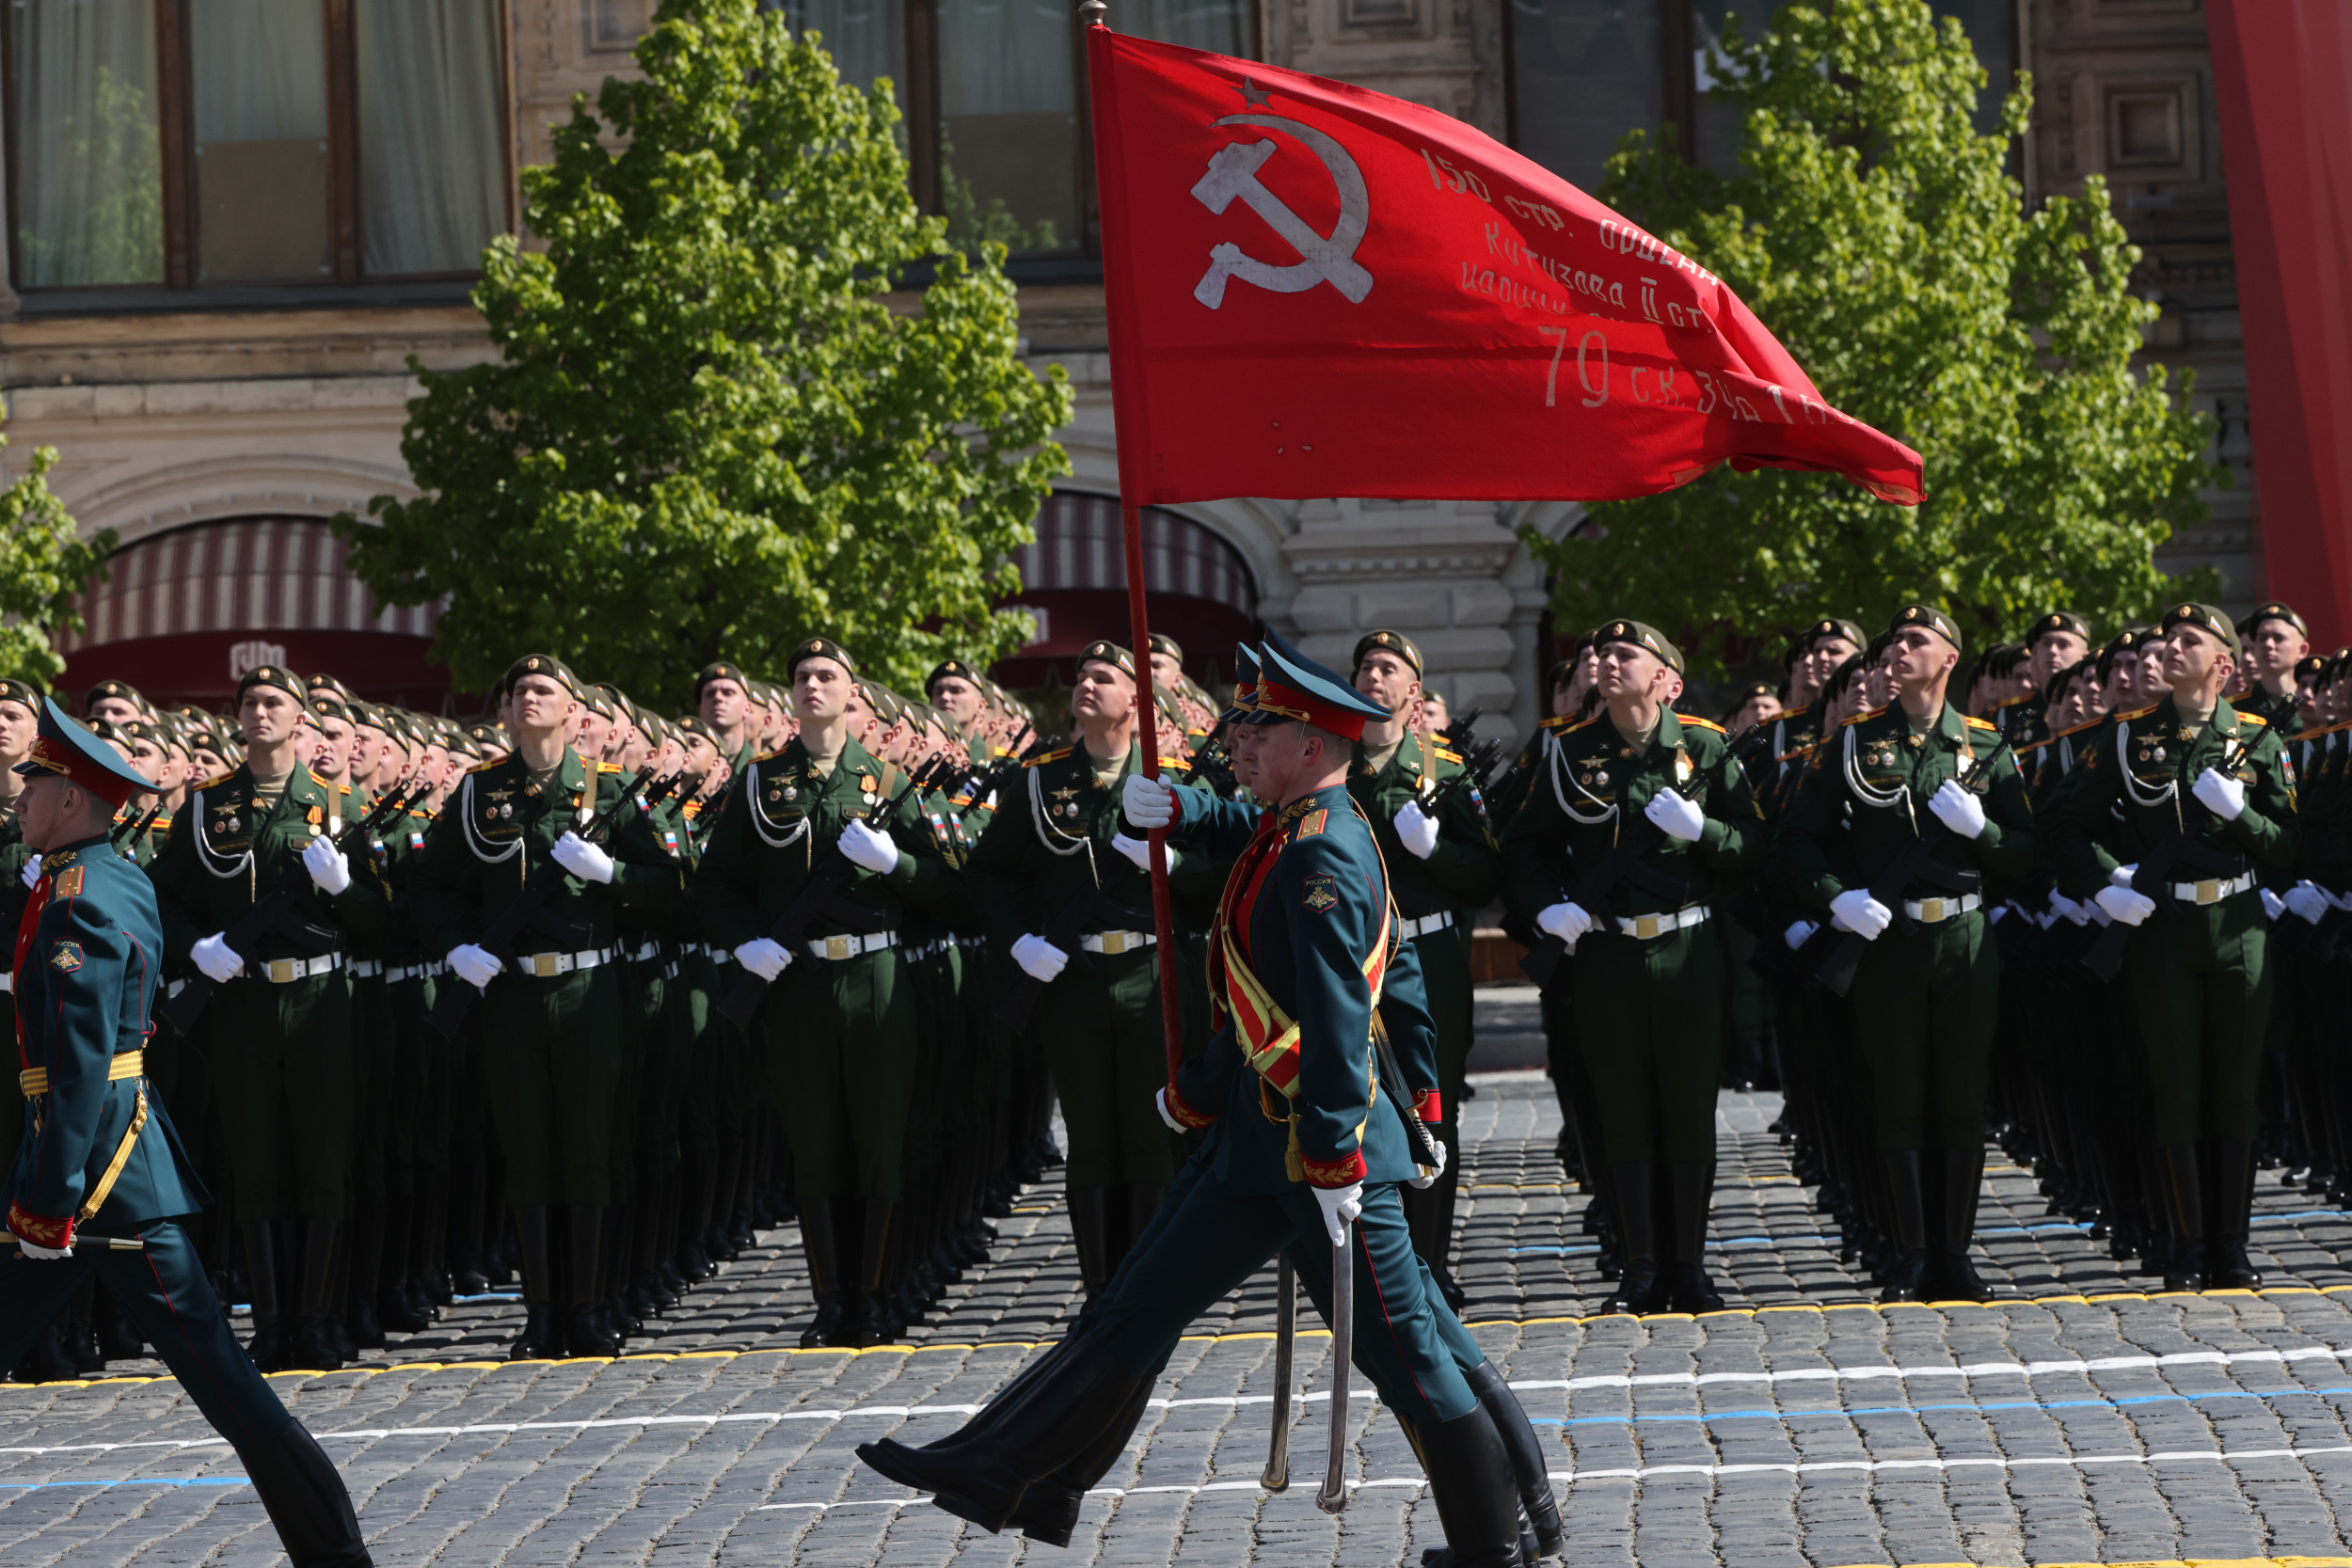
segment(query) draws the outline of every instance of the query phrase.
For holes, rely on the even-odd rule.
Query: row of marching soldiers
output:
[[[2352,657],[2312,659],[2302,620],[2283,603],[2260,606],[2241,629],[2214,606],[2183,602],[2100,644],[2083,617],[2061,610],[2039,618],[2024,641],[1974,652],[1935,606],[1905,605],[1881,634],[1826,617],[1792,641],[1786,682],[1741,692],[1722,742],[1685,717],[1643,737],[1635,686],[1664,695],[1678,686],[1679,653],[1639,622],[1605,626],[1559,669],[1532,787],[1505,833],[1506,899],[1535,947],[1575,1173],[1596,1191],[1620,1310],[1706,1310],[1721,1303],[1703,1267],[1715,1085],[1744,1047],[1781,1087],[1797,1167],[1889,1300],[1990,1298],[1971,1261],[1988,1130],[2038,1176],[2051,1206],[2175,1291],[2258,1286],[2248,1230],[2262,1148],[2319,1187],[2346,1168],[2347,1086],[2305,1027],[2345,911],[2340,775]]]

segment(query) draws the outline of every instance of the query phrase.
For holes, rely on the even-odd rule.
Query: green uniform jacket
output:
[[[426,952],[436,958],[479,939],[489,922],[513,902],[557,840],[617,800],[627,786],[617,768],[588,763],[567,747],[548,788],[536,787],[518,754],[465,774],[428,832],[409,879],[410,908]],[[614,941],[613,906],[618,902],[661,908],[680,895],[684,879],[678,863],[660,845],[647,812],[634,805],[602,846],[616,864],[610,887],[564,874],[540,907],[554,920],[577,922],[590,930],[586,942],[575,943],[527,923],[515,938],[516,955],[610,948]]]
[[[1505,832],[1502,847],[1503,900],[1515,915],[1531,923],[1616,844],[1622,824],[1639,820],[1650,799],[1670,785],[1698,800],[1707,820],[1695,842],[1666,836],[1642,857],[1644,864],[1687,883],[1680,899],[1661,897],[1622,879],[1611,892],[1610,908],[1619,917],[1669,911],[1686,905],[1710,902],[1719,891],[1718,878],[1744,867],[1761,850],[1763,819],[1721,727],[1663,709],[1648,748],[1637,756],[1604,711],[1560,730],[1524,803]]]
[[[167,956],[184,960],[197,941],[226,930],[291,873],[302,874],[300,854],[315,838],[328,833],[328,817],[341,816],[342,796],[316,776],[297,767],[276,802],[260,804],[249,767],[241,766],[233,773],[195,787],[177,814],[164,850],[150,868],[159,895]],[[357,868],[345,892],[330,898],[306,879],[289,911],[295,918],[366,939],[379,937],[394,918],[384,887]],[[275,930],[262,935],[250,959],[310,957],[299,944]]]
[[[1775,850],[1789,891],[1800,906],[1818,918],[1840,892],[1867,886],[1923,830],[1938,824],[1927,802],[1965,764],[1971,772],[1966,784],[1982,795],[1988,823],[1974,841],[1944,833],[1932,858],[1947,867],[2017,877],[2032,871],[2037,851],[2034,823],[2024,780],[2007,745],[1986,721],[1965,718],[1947,703],[1931,730],[1915,738],[1899,704],[1854,718],[1819,746],[1789,806]],[[1903,891],[1906,897],[1945,896],[1948,890],[1921,879]]]
[[[2047,832],[2061,891],[2081,901],[2094,897],[2119,865],[2133,863],[2184,827],[2192,838],[2217,852],[2246,858],[2250,868],[2293,866],[2301,844],[2293,776],[2280,738],[2267,725],[2221,703],[2194,738],[2188,736],[2169,696],[2153,707],[2112,717],[2079,752],[2077,765],[2054,792]],[[2236,819],[2223,822],[2194,798],[2193,784],[2207,768],[2221,768],[2226,759],[2229,772],[2247,785],[2245,808]],[[2214,876],[2183,863],[2167,880],[2187,882]]]
[[[1402,915],[1411,920],[1444,911],[1481,908],[1496,895],[1501,869],[1498,847],[1470,784],[1454,787],[1438,810],[1439,838],[1426,861],[1405,848],[1393,826],[1396,813],[1425,791],[1462,772],[1461,764],[1408,731],[1392,757],[1378,770],[1372,768],[1359,742],[1349,778],[1349,793],[1365,811],[1391,875],[1392,894]]]
[[[892,836],[900,853],[897,866],[885,875],[855,867],[835,896],[872,911],[866,922],[874,929],[898,929],[910,903],[934,907],[954,894],[954,875],[938,852],[930,831],[911,798],[885,822],[873,819],[901,782],[898,770],[876,760],[853,740],[847,741],[830,777],[820,772],[797,737],[779,752],[756,760],[736,775],[715,825],[709,828],[693,888],[694,904],[708,940],[731,950],[755,938],[768,936],[777,917],[802,891],[809,873],[851,819],[865,820]],[[855,933],[862,928],[820,914],[804,930],[808,938]]]
[[[148,877],[99,835],[44,857],[45,899],[13,976],[21,1066],[47,1070],[48,1091],[27,1101],[24,1138],[6,1189],[9,1227],[18,1234],[43,1245],[66,1245],[70,1226],[113,1162],[143,1102],[147,1120],[105,1200],[90,1217],[106,1233],[126,1235],[146,1222],[195,1212],[206,1200],[162,1105],[136,1078],[109,1080],[112,1058],[144,1048],[163,938],[155,894]]]

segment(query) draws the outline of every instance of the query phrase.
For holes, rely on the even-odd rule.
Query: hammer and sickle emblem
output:
[[[1227,144],[1211,156],[1207,171],[1190,193],[1214,214],[1222,214],[1237,196],[1299,254],[1300,261],[1279,267],[1249,256],[1230,241],[1213,246],[1211,264],[1193,293],[1209,309],[1220,309],[1229,277],[1236,277],[1273,293],[1300,293],[1327,280],[1350,303],[1360,303],[1374,285],[1373,276],[1351,259],[1368,228],[1369,198],[1360,169],[1345,149],[1324,132],[1291,119],[1242,113],[1213,121],[1216,126],[1251,125],[1281,130],[1297,138],[1319,157],[1333,180],[1341,212],[1330,236],[1320,235],[1259,182],[1256,174],[1277,150],[1273,140]]]

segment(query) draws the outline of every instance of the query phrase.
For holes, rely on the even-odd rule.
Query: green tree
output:
[[[0,493],[0,675],[45,686],[63,671],[66,662],[50,645],[53,635],[81,631],[85,625],[77,607],[78,597],[91,582],[104,579],[117,535],[104,530],[86,540],[80,537],[73,518],[48,487],[45,478],[59,457],[54,447],[36,448],[28,467]],[[0,449],[9,443],[0,435]]]
[[[1048,438],[1073,407],[1064,377],[1037,378],[1018,357],[1016,304],[998,246],[972,260],[946,249],[942,224],[913,206],[889,81],[845,87],[814,32],[797,38],[752,0],[666,0],[635,53],[643,79],[612,79],[556,133],[553,165],[524,172],[525,222],[545,251],[495,241],[474,294],[499,358],[420,380],[402,447],[421,496],[369,503],[379,527],[340,516],[355,572],[388,604],[449,599],[435,642],[461,689],[484,690],[523,649],[552,651],[647,698],[682,698],[695,668],[721,656],[778,678],[790,647],[818,632],[838,638],[886,681],[914,683],[946,652],[983,661],[1021,646],[1030,621],[990,607],[1019,585],[1006,554],[1031,537],[1033,514],[1068,460]],[[889,280],[935,257],[919,312],[895,312],[882,295]]]
[[[1920,594],[1945,603],[1971,640],[2010,630],[2053,605],[2077,609],[2108,627],[2168,598],[2217,591],[2210,570],[2167,580],[2151,551],[2205,512],[2198,492],[2222,476],[2206,459],[2211,421],[2187,407],[2188,376],[2175,394],[2162,367],[2138,374],[2129,363],[2157,309],[2129,292],[2137,259],[2095,177],[2080,199],[2053,198],[2030,214],[2007,163],[2028,120],[2029,82],[2008,96],[1996,134],[1979,135],[1970,120],[1986,78],[1956,20],[1937,25],[1923,0],[1840,0],[1825,11],[1792,5],[1753,43],[1727,27],[1713,76],[1746,119],[1737,172],[1723,179],[1637,132],[1613,156],[1601,198],[1724,277],[1793,353],[1835,406],[1913,445],[1925,458],[1927,503],[1900,511],[1836,478],[1769,469],[1740,476],[1726,467],[1669,494],[1595,507],[1602,537],[1528,542],[1555,574],[1554,615],[1574,626],[1629,612],[1689,634],[1692,657],[1718,667],[1730,639],[1788,631],[1824,613],[1881,624],[1899,599]]]

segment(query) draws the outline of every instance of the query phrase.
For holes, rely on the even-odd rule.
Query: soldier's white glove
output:
[[[2156,909],[2155,900],[2127,886],[2110,886],[2099,890],[2094,901],[2113,920],[2134,927],[2142,924]]]
[[[1441,1177],[1446,1167],[1447,1158],[1446,1147],[1434,1129],[1429,1129],[1430,1148],[1436,1157],[1436,1165],[1430,1166],[1416,1164],[1416,1175],[1408,1180],[1408,1184],[1418,1190],[1426,1190]]]
[[[1150,847],[1148,839],[1136,838],[1121,832],[1114,834],[1112,847],[1142,871],[1150,871]],[[1177,851],[1171,847],[1166,847],[1165,852],[1169,869],[1173,871],[1178,860]]]
[[[195,942],[191,953],[191,959],[204,975],[217,984],[224,984],[241,974],[245,967],[245,960],[225,942],[223,933],[216,933]]]
[[[2109,886],[2129,887],[2137,873],[2137,863],[2116,866],[2108,875]]]
[[[614,862],[604,849],[579,837],[575,832],[567,831],[551,847],[550,857],[567,872],[584,880],[598,883],[611,883],[614,873]]]
[[[2196,799],[2224,821],[2235,820],[2245,809],[2246,788],[2244,783],[2208,767],[2195,782],[2192,791]]]
[[[1662,789],[1649,800],[1645,809],[1645,816],[1650,822],[1674,838],[1687,842],[1699,840],[1704,829],[1705,817],[1702,809],[1693,801],[1672,789]]]
[[[2257,888],[2258,895],[2267,919],[2276,922],[2285,911],[2283,900],[2268,887]]]
[[[1027,974],[1042,983],[1052,983],[1068,963],[1068,955],[1037,934],[1026,934],[1016,940],[1012,946],[1012,956],[1017,965]]]
[[[1434,851],[1439,838],[1439,823],[1424,812],[1418,801],[1408,801],[1393,816],[1393,825],[1403,847],[1417,858],[1426,860]]]
[[[445,956],[448,965],[462,980],[484,991],[489,983],[504,968],[501,960],[480,946],[469,943],[455,946]]]
[[[2317,924],[2331,907],[2328,895],[2314,884],[2308,880],[2297,881],[2280,899],[2283,908],[2312,924]]]
[[[1139,772],[1128,776],[1122,785],[1122,810],[1129,822],[1147,831],[1168,825],[1175,819],[1177,809],[1173,789],[1165,781],[1147,778]]]
[[[746,970],[767,982],[773,983],[790,963],[793,956],[790,951],[771,938],[759,937],[734,948],[734,955]]]
[[[35,1260],[53,1260],[71,1258],[74,1249],[70,1245],[63,1248],[52,1248],[20,1238],[13,1238],[16,1242],[21,1253],[25,1259]]]
[[[1929,800],[1930,811],[1951,832],[1963,838],[1972,840],[1983,833],[1988,820],[1979,796],[1953,780],[1947,780]]]
[[[20,872],[20,879],[24,886],[29,890],[37,887],[40,874],[41,858],[38,853],[30,857]]]
[[[339,895],[350,888],[351,877],[347,857],[339,849],[331,839],[322,837],[313,840],[301,853],[302,864],[317,887],[329,896]]]
[[[2054,889],[2049,897],[2050,909],[2055,916],[2062,917],[2078,927],[2086,926],[2091,918],[2090,912],[2082,903],[2075,901]]]
[[[1363,1183],[1356,1182],[1341,1188],[1311,1188],[1322,1212],[1326,1231],[1335,1248],[1346,1241],[1346,1226],[1359,1217],[1362,1211]]]
[[[1538,915],[1537,924],[1545,932],[1558,939],[1572,950],[1580,939],[1594,928],[1594,921],[1590,913],[1575,903],[1564,901],[1547,908]]]
[[[1817,923],[1800,919],[1791,923],[1784,932],[1784,942],[1792,951],[1800,949],[1815,935],[1819,928]]]
[[[1892,912],[1887,907],[1871,896],[1867,889],[1849,889],[1833,899],[1831,904],[1832,923],[1837,929],[1863,936],[1866,941],[1874,941],[1887,928],[1892,919]]]
[[[888,834],[879,832],[862,820],[852,819],[844,826],[838,840],[838,846],[845,857],[857,866],[879,875],[888,875],[897,869],[900,851]]]
[[[1188,1130],[1172,1115],[1168,1102],[1168,1089],[1164,1086],[1155,1093],[1155,1107],[1160,1117],[1172,1132],[1183,1134]]]

